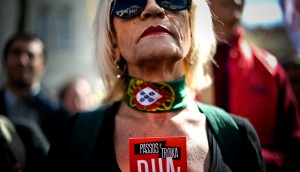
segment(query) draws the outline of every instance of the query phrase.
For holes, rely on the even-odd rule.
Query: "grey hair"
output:
[[[200,90],[210,85],[211,80],[207,71],[207,67],[215,51],[216,43],[215,35],[213,29],[212,19],[207,0],[193,0],[192,5],[189,10],[192,41],[191,47],[187,57],[185,57],[184,61],[186,80],[188,87],[193,90]],[[112,37],[113,39],[114,32],[111,20],[111,14],[110,10],[113,0],[99,0],[97,15],[94,22],[95,36],[95,56],[97,63],[100,76],[107,92],[104,102],[109,104],[124,98],[126,86],[126,77],[118,78],[117,77],[121,72],[115,63],[116,59],[114,55]]]

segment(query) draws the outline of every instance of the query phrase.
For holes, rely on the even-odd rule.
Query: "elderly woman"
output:
[[[223,171],[264,171],[263,163],[257,136],[254,130],[247,120],[229,116],[226,112],[212,106],[208,106],[194,101],[194,90],[204,89],[209,81],[205,65],[210,58],[214,51],[215,41],[209,8],[205,0],[112,0],[100,0],[98,12],[96,19],[96,56],[103,81],[108,91],[103,105],[94,111],[75,115],[57,141],[51,146],[47,162],[49,171],[70,171],[74,170],[91,171],[120,171],[124,172],[135,171],[188,171],[192,172]],[[208,121],[212,116],[216,119]]]

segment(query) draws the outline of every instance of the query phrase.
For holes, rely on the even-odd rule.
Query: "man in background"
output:
[[[83,77],[78,76],[69,80],[63,85],[59,91],[59,99],[61,103],[70,114],[73,115],[80,112],[92,110],[94,107],[94,105],[92,101],[92,90],[91,85],[87,79]]]
[[[298,101],[298,105],[300,108],[300,1],[298,0],[280,0],[280,6],[283,13],[283,17],[285,29],[292,43],[295,50],[296,50],[296,54],[292,54],[291,57],[287,58],[290,60],[286,60],[282,63],[288,75],[292,85],[295,94]]]
[[[20,137],[25,148],[26,159],[25,164],[21,164],[25,170],[29,172],[38,171],[43,171],[43,161],[49,149],[49,145],[57,133],[64,122],[69,116],[69,115],[59,104],[52,101],[48,96],[41,84],[41,79],[46,70],[45,57],[45,45],[38,36],[29,34],[17,34],[10,38],[4,47],[2,63],[6,78],[5,84],[0,91],[0,113],[8,118],[13,124],[16,129],[17,133]]]
[[[267,171],[272,172],[282,172],[299,171],[298,162],[300,156],[299,152],[300,128],[300,116],[295,97],[284,70],[273,55],[266,51],[246,41],[244,37],[244,31],[240,23],[244,6],[244,0],[211,0],[211,9],[214,15],[214,22],[215,32],[218,40],[217,51],[214,57],[214,63],[212,67],[213,77],[213,94],[210,94],[214,101],[212,103],[234,114],[248,118],[255,128],[259,136],[263,155]],[[200,97],[205,97],[204,93],[199,92],[199,101],[204,100]]]
[[[299,57],[300,59],[300,1],[298,0],[280,0],[280,3],[283,14],[284,22],[288,35],[289,35],[292,42],[293,43]]]

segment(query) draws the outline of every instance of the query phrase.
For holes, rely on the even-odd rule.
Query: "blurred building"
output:
[[[246,38],[250,41],[259,46],[264,48],[272,53],[277,57],[278,57],[280,61],[286,61],[289,56],[293,56],[295,51],[286,31],[283,25],[283,17],[281,9],[278,0],[245,0],[245,7],[244,12],[242,18],[242,23],[246,29]]]
[[[291,60],[294,56],[296,53],[296,51],[290,39],[289,38],[283,25],[276,25],[278,26],[270,27],[265,27],[247,28],[246,31],[246,36],[247,40],[269,51],[273,54],[278,58],[280,62],[284,63]]]
[[[0,21],[1,25],[0,30],[0,47],[1,57],[2,59],[3,47],[7,39],[13,34],[20,31],[31,32],[40,35],[46,44],[47,52],[47,71],[43,81],[43,84],[47,86],[51,91],[56,92],[64,80],[70,76],[81,75],[87,78],[93,84],[93,89],[97,90],[102,88],[99,81],[93,55],[93,49],[92,22],[97,4],[97,0],[61,0],[57,1],[49,0],[0,0]],[[3,70],[1,70],[0,77],[0,82],[2,83],[4,79]]]

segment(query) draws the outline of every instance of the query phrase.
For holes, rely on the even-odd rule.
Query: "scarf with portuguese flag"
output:
[[[173,81],[169,82],[148,82],[141,80],[128,76],[127,83],[127,88],[126,95],[124,101],[132,108],[140,111],[147,112],[164,112],[181,110],[187,106],[187,102],[186,98],[188,93],[188,90],[185,81],[185,76]]]

